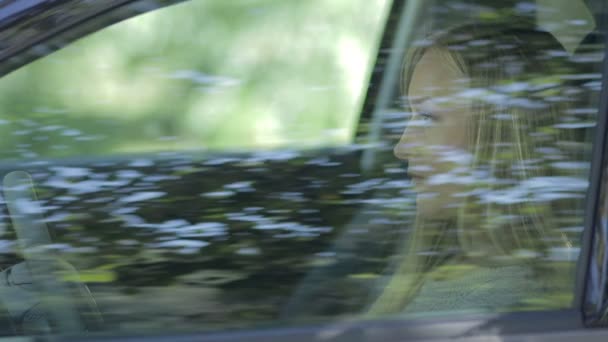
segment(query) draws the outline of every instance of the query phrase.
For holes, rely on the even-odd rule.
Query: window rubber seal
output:
[[[608,160],[606,154],[608,150],[608,141],[607,137],[608,119],[608,3],[601,1],[602,8],[598,28],[603,37],[604,51],[601,71],[602,75],[602,83],[599,98],[597,122],[593,139],[592,154],[588,189],[585,208],[584,228],[581,243],[581,248],[577,268],[575,293],[573,304],[581,313],[584,325],[588,327],[606,327],[608,323],[605,316],[606,303],[596,303],[588,291],[593,286],[601,287],[597,291],[605,291],[606,287],[601,284],[593,284],[591,280],[591,260],[594,255],[594,247],[597,234],[597,225],[600,224],[598,214],[602,204],[600,203],[602,192],[608,191],[608,187],[601,187],[607,178],[606,169]],[[587,309],[594,306],[595,310]],[[603,272],[608,272],[604,267]]]

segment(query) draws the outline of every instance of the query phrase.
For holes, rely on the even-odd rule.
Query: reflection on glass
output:
[[[52,239],[44,251],[74,266],[45,272],[44,276],[91,290],[91,295],[67,299],[95,299],[104,322],[100,329],[111,333],[230,329],[258,325],[342,320],[343,316],[478,310],[501,311],[566,307],[571,299],[571,273],[581,227],[591,127],[595,124],[596,107],[591,95],[599,89],[602,75],[595,66],[602,60],[601,50],[581,34],[566,48],[540,25],[520,25],[507,19],[499,24],[462,25],[465,18],[496,23],[498,17],[515,14],[531,19],[539,9],[519,1],[417,1],[429,14],[409,13],[406,17],[423,17],[426,32],[445,24],[458,27],[424,37],[404,59],[400,94],[375,94],[379,84],[391,83],[384,59],[402,53],[393,41],[399,16],[418,6],[396,6],[385,23],[382,18],[391,1],[317,1],[207,1],[186,2],[121,23],[15,72],[0,82],[0,132],[6,133],[0,153],[4,173],[22,169],[30,175],[39,200],[17,213],[0,212],[7,225],[0,241],[0,260],[9,285],[0,292],[16,318],[35,304],[39,294],[13,285],[29,276],[20,239],[10,223],[24,213],[43,216]],[[381,107],[379,97],[400,103],[382,112],[381,129],[365,108],[357,127],[361,144],[328,148],[349,143],[364,87],[371,89],[365,107]],[[383,25],[388,25],[373,77],[367,85],[368,62],[377,54],[375,43]],[[361,155],[376,153],[363,168]],[[53,316],[31,310],[43,321]],[[88,312],[78,307],[73,311],[82,318]]]

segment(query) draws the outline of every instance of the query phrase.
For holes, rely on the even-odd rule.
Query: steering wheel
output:
[[[0,273],[0,299],[5,305],[18,331],[28,334],[59,333],[75,333],[93,330],[100,327],[103,321],[95,301],[86,285],[80,280],[77,270],[48,247],[52,242],[48,227],[44,221],[31,176],[25,171],[15,171],[6,175],[3,182],[4,194],[13,226],[16,232],[18,245],[24,258],[24,262],[14,265]]]

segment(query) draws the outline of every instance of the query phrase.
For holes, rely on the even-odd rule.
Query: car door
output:
[[[0,3],[4,48],[0,53],[0,106],[4,143],[1,156],[3,206],[2,265],[3,335],[46,335],[78,340],[104,339],[261,341],[288,340],[359,341],[464,339],[537,340],[604,339],[606,278],[604,217],[606,104],[605,100],[605,4],[601,1],[340,1],[196,1],[35,2],[23,1]],[[521,131],[530,133],[533,156],[517,157],[508,141],[494,142],[500,156],[473,172],[463,167],[416,180],[417,173],[433,171],[412,152],[399,150],[429,140],[437,114],[415,109],[406,70],[412,50],[433,40],[439,32],[460,32],[452,51],[487,52],[496,35],[470,40],[458,29],[472,22],[487,30],[504,26],[517,39],[522,31],[540,32],[556,43],[550,46],[529,44],[524,56],[542,51],[545,64],[517,73],[520,53],[500,55],[518,78],[468,88],[456,98],[472,98],[501,108],[487,117],[487,122],[516,122],[516,113],[544,114],[543,108],[561,108],[547,125],[527,121]],[[484,226],[452,227],[421,226],[434,243],[418,251],[430,264],[415,298],[404,299],[409,291],[401,270],[410,262],[422,207],[441,207],[431,215],[440,216],[472,198],[484,199],[485,224],[521,219],[525,228],[533,219],[550,217],[549,233],[528,239],[544,243],[538,251],[528,247],[499,252],[508,236],[494,245],[481,239],[481,259],[462,250]],[[450,137],[433,148],[448,162],[468,160],[451,148],[457,130],[448,126],[441,134]],[[517,176],[490,178],[486,165],[502,167]],[[466,186],[448,195],[443,184]],[[526,293],[521,287],[541,285],[541,291]],[[457,201],[420,202],[424,196]],[[522,174],[540,169],[548,171],[531,178]],[[406,130],[423,133],[403,141]],[[525,268],[524,279],[509,276]],[[518,41],[493,47],[507,50]],[[415,185],[432,178],[426,189]],[[495,67],[492,59],[478,68]]]

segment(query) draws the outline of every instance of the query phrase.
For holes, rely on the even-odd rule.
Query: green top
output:
[[[529,298],[536,293],[542,293],[541,285],[534,279],[532,271],[529,267],[517,265],[500,266],[496,267],[463,265],[445,265],[430,273],[415,298],[405,309],[404,313],[437,313],[449,311],[486,312],[493,312],[506,311],[516,306],[525,298]]]

